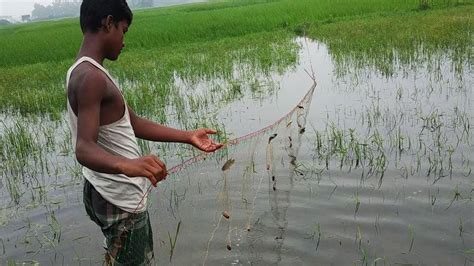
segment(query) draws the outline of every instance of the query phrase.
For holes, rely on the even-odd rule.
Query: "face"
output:
[[[106,57],[110,60],[116,60],[120,54],[124,46],[124,37],[126,33],[128,30],[129,24],[125,21],[120,21],[120,22],[116,24],[112,22],[109,26],[107,48],[108,48]]]

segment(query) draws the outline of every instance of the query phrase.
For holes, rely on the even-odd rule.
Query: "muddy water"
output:
[[[270,96],[260,97],[250,93],[220,109],[216,117],[223,124],[230,138],[244,135],[272,123],[288,113],[308,91],[312,83],[306,71],[314,70],[318,84],[311,100],[301,113],[305,115],[304,133],[298,125],[297,113],[275,128],[194,164],[171,176],[151,193],[149,210],[154,233],[155,255],[159,264],[191,265],[258,264],[334,265],[388,263],[435,265],[472,265],[474,260],[474,217],[473,208],[474,184],[471,171],[474,152],[472,129],[474,109],[472,90],[473,76],[467,64],[462,76],[454,74],[448,60],[435,73],[422,64],[416,70],[387,77],[370,70],[349,71],[349,76],[337,77],[333,60],[325,45],[298,39],[301,48],[299,64],[282,75],[261,78],[261,84],[275,87]],[[10,202],[7,192],[2,187],[2,202],[10,207],[1,210],[5,221],[1,229],[0,255],[3,263],[9,259],[46,264],[97,264],[103,259],[102,238],[100,231],[86,216],[82,202],[81,180],[71,170],[56,174],[55,180],[71,180],[68,186],[48,190],[48,201],[32,204],[23,202],[20,209]],[[168,232],[174,240],[179,221],[180,227],[172,257]],[[355,146],[367,150],[356,164]],[[176,156],[165,157],[170,167],[181,163]],[[229,170],[222,171],[221,167],[231,158],[236,160]],[[274,133],[279,134],[273,139],[269,157],[268,139]],[[59,164],[71,165],[66,156]],[[230,215],[228,219],[221,214],[224,210]]]

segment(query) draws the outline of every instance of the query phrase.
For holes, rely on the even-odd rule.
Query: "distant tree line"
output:
[[[69,2],[57,1],[49,5],[44,6],[35,2],[34,9],[31,14],[33,20],[40,20],[60,18],[65,17],[69,17],[78,16],[80,9],[81,1],[75,1]]]
[[[142,8],[153,7],[154,5],[154,0],[127,0],[127,2],[132,9],[135,8]]]
[[[36,3],[34,5],[34,9],[31,14],[33,20],[42,20],[59,18],[68,17],[75,17],[79,16],[80,12],[80,6],[83,1],[77,0],[71,1],[56,1],[50,5],[43,5]],[[127,2],[131,8],[145,8],[154,6],[154,0],[128,0]]]
[[[0,26],[3,25],[7,25],[11,24],[11,22],[5,19],[0,19]]]

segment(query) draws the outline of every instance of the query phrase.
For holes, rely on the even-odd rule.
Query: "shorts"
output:
[[[85,180],[83,194],[83,200],[86,211],[92,221],[99,225],[106,239],[106,265],[150,265],[154,259],[153,248],[153,238],[148,211],[137,213],[130,213],[122,210],[104,199],[87,180]]]

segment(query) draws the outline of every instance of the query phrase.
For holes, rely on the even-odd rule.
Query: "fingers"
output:
[[[147,164],[146,166],[145,164],[145,169],[150,172],[157,178],[158,178],[166,173],[165,172],[162,168],[157,166],[158,165],[153,165]]]
[[[204,131],[208,134],[215,134],[218,132],[216,130],[212,129],[205,128]]]
[[[223,147],[224,145],[220,143],[215,143],[212,148],[213,148],[213,151],[215,151]]]
[[[211,138],[209,138],[208,134],[216,134],[217,132],[216,130],[207,128],[202,128],[195,131],[194,130],[194,135],[192,139],[191,140],[191,144],[197,148],[205,152],[213,152],[222,147],[224,145],[219,143],[215,143]]]
[[[158,180],[157,180],[152,172],[146,170],[145,173],[146,171],[146,178],[148,178],[154,187],[156,187],[158,182]]]
[[[152,155],[152,159],[166,172],[167,172],[166,166],[161,160],[160,161],[158,157]]]
[[[144,159],[147,163],[147,164],[156,168],[163,169],[161,170],[166,171],[166,167],[164,163],[155,156],[153,155],[147,155],[149,156],[145,156]]]
[[[154,180],[157,182],[153,185],[156,186],[156,183],[161,181],[161,180],[166,179],[167,173],[166,167],[164,163],[159,160],[156,156],[151,155],[144,157],[145,163],[146,163],[144,167],[146,171],[150,172],[153,176]]]
[[[157,183],[166,178],[167,172],[165,164],[159,160],[156,156],[150,155],[134,159],[125,159],[120,166],[121,173],[129,177],[145,177],[156,187]]]
[[[202,150],[202,151],[209,152],[212,150],[212,142],[211,140],[207,140],[205,141],[201,141],[203,142],[199,143],[198,148]]]
[[[213,152],[221,148],[222,146],[223,148],[223,144],[219,143],[216,143],[212,142],[201,149],[206,152]]]
[[[144,169],[147,173],[151,173],[156,180],[159,181],[160,177],[159,179],[161,169],[157,167],[153,166],[149,164],[145,164],[147,165],[144,165]]]

